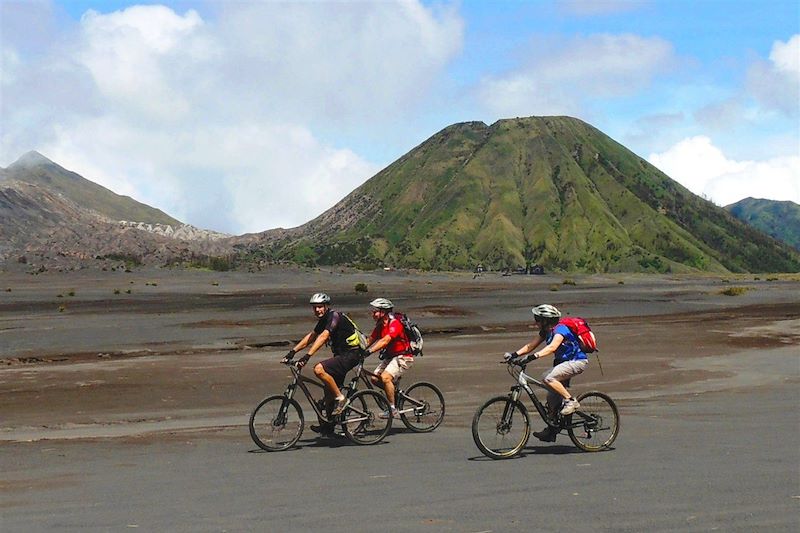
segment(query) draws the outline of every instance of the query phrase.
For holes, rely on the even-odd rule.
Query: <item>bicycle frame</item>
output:
[[[312,385],[322,389],[324,395],[324,385],[320,382],[314,379],[301,375],[301,369],[297,368],[295,364],[288,364],[289,367],[294,377],[285,390],[284,395],[287,399],[292,399],[297,388],[299,386],[302,391],[320,420],[324,422],[333,422],[333,420],[329,419],[323,411],[319,408],[318,403],[309,389],[308,385]]]
[[[563,416],[557,412],[551,417],[547,411],[545,404],[540,401],[533,390],[530,385],[530,383],[549,392],[552,390],[545,383],[525,373],[525,367],[520,367],[519,375],[516,377],[517,385],[512,386],[510,394],[512,400],[518,401],[522,390],[524,390],[536,408],[541,418],[549,425],[562,429],[574,428],[582,425],[584,420],[590,420],[593,418],[578,410],[571,415]],[[578,415],[579,419],[576,423],[572,421],[572,415]],[[504,420],[507,414],[504,414]]]
[[[359,364],[355,367],[356,373],[345,387],[349,391],[347,395],[349,396],[357,390],[359,381],[364,383],[368,389],[374,390],[376,386],[372,383],[371,378],[376,378],[380,379],[379,375],[363,368],[365,360],[362,358]],[[413,413],[417,409],[425,406],[425,404],[408,395],[405,390],[397,386],[399,379],[395,381],[396,388],[395,393],[396,397],[404,399],[404,407],[397,412],[403,414]],[[408,402],[411,406],[405,408],[405,402]]]

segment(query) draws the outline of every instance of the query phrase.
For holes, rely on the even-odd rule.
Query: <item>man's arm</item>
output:
[[[369,346],[366,350],[371,354],[377,352],[379,352],[387,346],[392,340],[392,335],[388,334],[383,337],[379,339]]]
[[[330,332],[326,329],[316,337],[308,351],[307,354],[309,357],[314,355],[317,351],[323,347],[328,340],[330,336]]]

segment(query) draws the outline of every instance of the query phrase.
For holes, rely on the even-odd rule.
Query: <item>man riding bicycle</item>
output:
[[[383,388],[390,405],[389,410],[381,415],[382,418],[395,417],[399,415],[395,405],[395,381],[400,378],[403,373],[413,365],[414,360],[411,350],[411,346],[402,323],[392,315],[393,303],[385,298],[378,298],[369,303],[372,309],[372,317],[376,321],[376,325],[368,341],[368,354],[380,352],[380,363],[373,373],[379,377],[370,377],[373,383]]]
[[[314,354],[326,344],[330,345],[333,357],[324,360],[314,366],[314,373],[325,386],[325,403],[327,412],[332,416],[340,414],[345,407],[346,399],[341,390],[346,374],[360,362],[361,352],[361,336],[352,320],[341,312],[332,310],[330,306],[331,299],[326,293],[316,293],[311,297],[309,302],[318,321],[314,329],[307,334],[288,352],[283,361],[288,362],[292,360],[297,352],[310,345],[307,354],[297,361],[298,367],[302,368]],[[333,429],[333,424],[324,424],[319,426],[312,426],[312,430],[322,433],[330,433]]]
[[[548,304],[542,304],[531,309],[539,331],[538,337],[514,352],[505,354],[505,359],[523,364],[550,355],[554,355],[554,367],[543,374],[543,380],[550,389],[547,399],[548,410],[552,413],[561,406],[560,414],[565,416],[573,413],[580,405],[566,388],[571,378],[583,372],[588,365],[588,357],[581,349],[577,338],[567,326],[559,323],[562,313],[555,307]],[[542,441],[554,442],[560,429],[548,425],[544,430],[532,434]],[[537,352],[533,351],[544,342],[546,346]],[[521,357],[531,352],[535,353],[526,357]]]

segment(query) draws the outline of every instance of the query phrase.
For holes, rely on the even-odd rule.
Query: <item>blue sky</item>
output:
[[[251,2],[0,1],[2,69],[0,73],[0,166],[7,166],[27,150],[38,150],[58,163],[122,194],[128,194],[196,226],[237,234],[298,225],[318,215],[372,175],[447,125],[458,122],[538,115],[572,115],[593,124],[694,191],[723,206],[748,196],[800,202],[800,9],[796,1],[666,1],[584,0],[524,2]]]

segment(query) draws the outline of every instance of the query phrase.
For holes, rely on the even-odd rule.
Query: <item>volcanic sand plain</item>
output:
[[[371,329],[368,302],[376,296],[388,297],[417,321],[425,334],[425,352],[405,379],[434,381],[444,392],[448,413],[441,429],[425,437],[433,449],[439,437],[477,453],[468,431],[473,413],[486,398],[507,392],[512,380],[498,362],[503,352],[518,349],[534,335],[530,306],[552,302],[566,314],[587,317],[600,342],[599,358],[592,354],[590,368],[573,383],[573,391],[603,390],[616,399],[623,413],[623,442],[626,416],[657,417],[680,411],[685,419],[703,416],[691,403],[701,397],[708,413],[716,406],[751,405],[750,396],[786,409],[789,419],[778,435],[793,443],[800,435],[796,390],[800,379],[800,275],[707,275],[685,276],[629,274],[539,276],[389,271],[361,272],[335,269],[271,268],[257,273],[188,271],[157,269],[28,274],[0,272],[0,454],[5,478],[0,485],[0,526],[30,530],[132,527],[111,510],[99,518],[60,522],[64,517],[87,516],[64,508],[58,492],[82,486],[81,470],[100,477],[126,475],[93,462],[94,453],[155,454],[148,462],[166,461],[182,442],[202,446],[212,464],[217,443],[234,442],[253,452],[246,426],[249,412],[262,397],[282,392],[290,374],[278,361],[314,324],[307,297],[318,290],[331,293],[335,308],[345,311],[367,332]],[[250,516],[244,524],[231,515],[223,524],[208,520],[150,523],[152,530],[220,531],[301,529],[317,525],[300,521],[290,513],[272,522]],[[791,529],[798,523],[800,452],[791,452],[783,458],[780,518],[754,524]],[[462,522],[396,522],[404,530],[478,531],[486,525],[479,520]],[[72,471],[35,458],[68,449],[75,460]],[[318,461],[332,462],[343,449],[324,448],[304,451]],[[302,475],[315,476],[313,461],[300,462],[297,453],[286,452]],[[142,491],[167,491],[169,480],[141,481]],[[710,520],[682,525],[703,529],[718,523]],[[493,531],[516,530],[521,525],[505,522]],[[392,446],[391,442],[370,448],[347,448],[347,453]],[[738,415],[756,424],[756,410]],[[542,363],[530,373],[544,372],[549,363]],[[225,472],[218,472],[214,482],[226,482]],[[364,452],[349,460],[356,461],[373,456]],[[306,428],[302,442],[315,442]],[[356,284],[364,284],[369,292],[357,292]],[[395,436],[399,448],[405,435]]]

